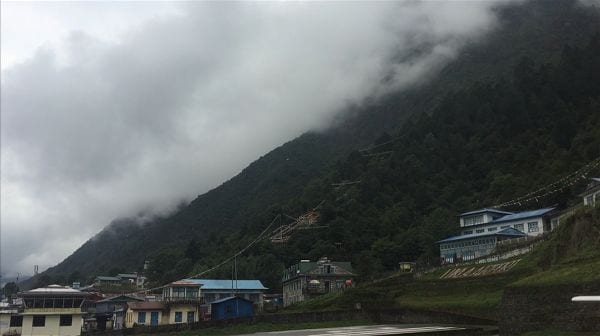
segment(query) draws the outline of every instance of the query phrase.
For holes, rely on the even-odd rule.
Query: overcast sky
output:
[[[1,2],[1,259],[3,275],[31,274],[34,264],[44,269],[61,261],[114,218],[133,215],[141,211],[166,212],[183,200],[188,201],[232,177],[259,156],[306,131],[325,129],[334,116],[348,105],[413,84],[453,58],[457,50],[473,39],[482,38],[495,24],[492,1],[470,2],[402,2],[287,3],[279,2],[165,3],[117,2],[87,3],[29,3]],[[412,51],[418,48],[421,52],[417,58]]]

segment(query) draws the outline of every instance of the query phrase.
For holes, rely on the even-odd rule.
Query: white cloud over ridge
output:
[[[166,212],[182,200],[189,200],[230,178],[257,157],[308,130],[323,129],[348,105],[415,83],[452,58],[460,47],[494,27],[494,2],[403,2],[246,3],[224,2],[181,3],[173,15],[149,19],[121,32],[118,38],[107,38],[94,30],[71,31],[59,45],[46,46],[2,69],[1,113],[2,273],[29,272],[36,263],[43,269],[60,261],[114,218],[131,215],[143,210]]]

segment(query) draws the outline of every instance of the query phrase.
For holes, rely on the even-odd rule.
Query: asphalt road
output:
[[[263,332],[252,334],[248,334],[245,336],[274,336],[278,335],[285,336],[345,336],[343,335],[354,336],[405,335],[416,335],[420,334],[424,335],[435,332],[436,334],[448,332],[453,335],[459,335],[458,331],[463,330],[467,331],[465,328],[448,326],[434,325],[373,325],[369,326],[360,326],[333,328],[284,331],[268,332]]]

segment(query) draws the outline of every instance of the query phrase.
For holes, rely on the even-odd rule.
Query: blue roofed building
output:
[[[229,298],[234,296],[248,300],[252,302],[256,311],[261,311],[263,307],[263,294],[268,288],[265,287],[260,280],[242,280],[220,279],[184,279],[183,281],[197,284],[201,286],[201,290],[200,294],[209,311],[205,311],[205,313],[210,314],[211,306],[210,304],[214,302],[225,298]]]
[[[553,228],[551,224],[550,216],[555,212],[555,208],[548,208],[519,212],[510,212],[489,208],[459,214],[459,224],[461,231],[461,235],[448,238],[437,242],[440,248],[440,255],[442,263],[450,263],[473,260],[490,254],[495,248],[497,243],[504,240],[528,236],[537,236],[550,232]]]

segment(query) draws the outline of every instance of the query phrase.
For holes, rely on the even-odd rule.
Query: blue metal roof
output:
[[[526,236],[526,234],[516,229],[512,228],[507,228],[502,230],[493,232],[488,232],[484,233],[456,236],[450,237],[443,240],[438,241],[435,243],[443,243],[470,239],[483,237],[490,236],[500,236],[519,237]]]
[[[552,207],[550,208],[546,208],[535,210],[516,213],[504,216],[486,224],[492,224],[518,220],[536,217],[540,217],[554,210],[556,208]]]
[[[264,287],[260,280],[237,280],[237,286],[236,284],[236,280],[226,279],[184,279],[185,281],[202,285],[202,290],[232,290],[232,283],[234,288],[241,290],[265,290],[269,288]]]
[[[485,208],[481,209],[468,212],[463,213],[459,215],[460,217],[465,216],[471,215],[488,212],[492,212],[502,214],[508,215],[514,213],[491,208]]]
[[[238,299],[250,302],[253,302],[251,301],[240,297],[232,296],[224,298],[211,302],[211,304],[216,304],[227,301],[234,299]]]

